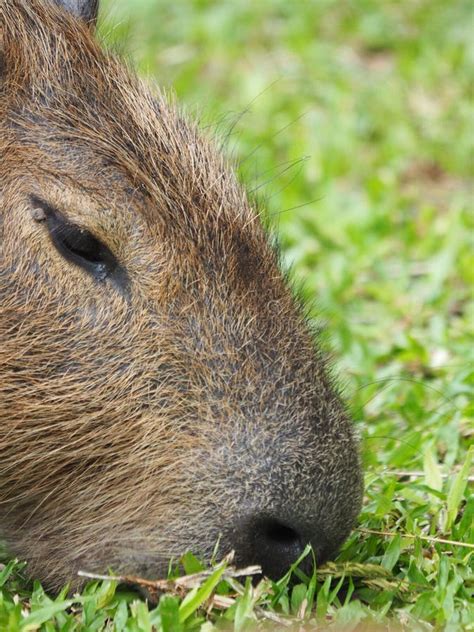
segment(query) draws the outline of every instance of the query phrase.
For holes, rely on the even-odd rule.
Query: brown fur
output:
[[[0,347],[0,532],[12,551],[28,560],[31,573],[56,586],[74,577],[79,568],[98,572],[108,568],[157,576],[165,571],[168,559],[188,549],[207,556],[221,533],[221,552],[235,547],[242,561],[249,559],[247,517],[260,513],[284,524],[302,523],[323,558],[346,537],[360,506],[360,467],[353,434],[304,319],[291,294],[255,212],[219,152],[159,92],[152,95],[122,63],[98,48],[92,29],[62,9],[40,0],[0,0]],[[95,279],[57,253],[44,222],[38,221],[31,195],[47,201],[72,222],[88,229],[114,253],[129,276],[126,291]]]

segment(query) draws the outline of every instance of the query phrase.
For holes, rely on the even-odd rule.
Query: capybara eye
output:
[[[45,222],[52,241],[57,250],[65,259],[82,268],[97,280],[102,281],[110,277],[115,281],[122,285],[125,278],[125,274],[116,258],[109,248],[93,235],[90,231],[67,220],[61,212],[47,202],[36,196],[30,196],[33,207],[33,218],[37,221]]]

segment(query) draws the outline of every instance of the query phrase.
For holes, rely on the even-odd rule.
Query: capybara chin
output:
[[[218,150],[160,93],[149,91],[120,61],[100,48],[94,37],[97,3],[90,0],[0,0],[0,349],[0,535],[11,553],[29,561],[29,572],[53,589],[75,579],[78,569],[101,572],[107,569],[151,577],[165,574],[169,560],[189,550],[207,559],[220,537],[219,552],[235,550],[237,564],[261,563],[264,573],[277,579],[310,542],[319,561],[332,555],[350,532],[361,503],[361,474],[357,441],[298,302],[294,299],[257,214]]]

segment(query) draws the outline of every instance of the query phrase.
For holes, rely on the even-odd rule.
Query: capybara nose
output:
[[[237,551],[237,558],[243,560],[247,563],[261,565],[263,575],[276,581],[289,571],[291,565],[301,556],[309,539],[295,525],[287,524],[271,518],[258,518],[249,522],[246,528],[247,536],[243,543],[242,549]],[[302,562],[300,568],[307,573],[311,573],[313,566],[313,557],[310,553]]]

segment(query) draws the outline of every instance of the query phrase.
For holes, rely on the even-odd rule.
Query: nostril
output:
[[[244,557],[261,566],[263,574],[275,580],[280,579],[289,569],[302,553],[307,541],[298,530],[289,525],[272,518],[264,518],[249,524],[247,533],[250,537],[248,543],[253,542],[252,551],[246,550],[251,554]]]
[[[321,528],[317,515],[293,514],[288,510],[283,511],[257,512],[239,517],[232,528],[224,534],[223,539],[229,550],[234,548],[236,555],[236,562],[239,566],[260,565],[264,575],[275,581],[283,577],[299,559],[298,570],[308,576],[313,576],[316,564],[321,564],[331,557],[336,547],[331,534]],[[294,577],[301,577],[300,573],[296,572]]]
[[[300,536],[294,529],[275,521],[270,521],[263,529],[264,534],[270,543],[274,542],[277,547],[293,546],[295,544],[300,545]]]

